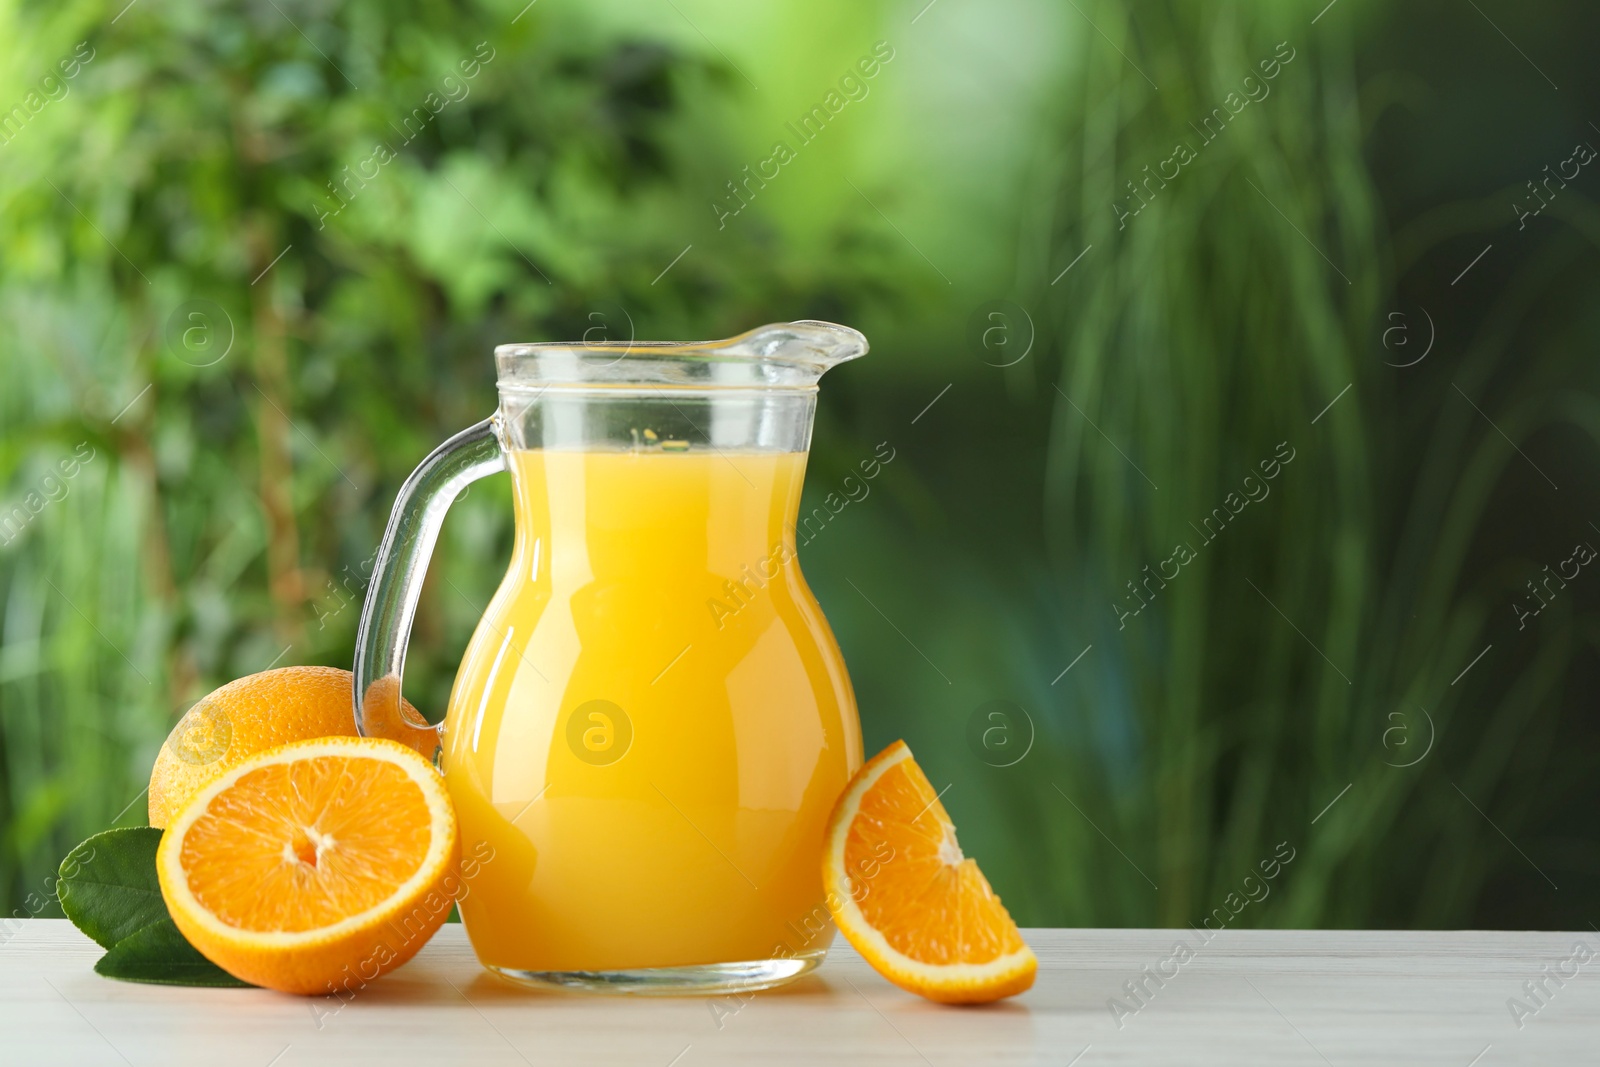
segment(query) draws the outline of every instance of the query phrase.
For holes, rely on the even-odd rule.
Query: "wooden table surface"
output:
[[[0,950],[0,1064],[227,1065],[231,1067],[292,1067],[304,1064],[561,1064],[696,1067],[708,1064],[1026,1064],[1085,1067],[1115,1064],[1249,1065],[1435,1064],[1441,1067],[1493,1067],[1504,1064],[1600,1063],[1600,957],[1577,963],[1573,946],[1600,949],[1600,934],[1584,933],[1225,931],[1206,944],[1193,930],[1032,930],[1025,933],[1041,959],[1039,979],[1030,993],[994,1007],[957,1009],[930,1004],[888,985],[840,939],[822,970],[786,988],[749,997],[637,999],[529,992],[504,984],[478,968],[459,925],[447,926],[413,961],[348,1001],[297,998],[259,990],[210,990],[138,985],[102,979],[91,971],[100,950],[63,920],[13,922]],[[1143,979],[1142,1005],[1123,989],[1147,967],[1175,976]],[[1181,963],[1172,950],[1181,937],[1195,954]],[[1508,999],[1526,1006],[1514,1017]]]

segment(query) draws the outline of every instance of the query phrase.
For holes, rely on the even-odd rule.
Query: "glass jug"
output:
[[[456,435],[427,457],[400,489],[377,558],[359,626],[354,668],[357,727],[363,735],[401,739],[434,756],[454,802],[464,854],[460,914],[480,962],[509,979],[540,986],[627,992],[722,992],[780,985],[819,965],[834,934],[820,875],[823,832],[834,802],[863,760],[857,710],[841,654],[797,563],[794,534],[819,376],[868,350],[861,333],[826,322],[767,325],[730,340],[709,343],[515,344],[496,348],[499,406],[494,416]],[[516,532],[510,565],[463,655],[443,723],[433,728],[404,713],[400,695],[405,650],[428,561],[447,508],[468,483],[503,469],[511,472]]]

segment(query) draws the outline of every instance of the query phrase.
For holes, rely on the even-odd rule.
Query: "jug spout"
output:
[[[801,320],[793,322],[762,326],[724,342],[716,343],[720,351],[730,356],[768,360],[812,369],[817,377],[836,365],[863,356],[869,348],[865,335],[854,329],[821,320]]]

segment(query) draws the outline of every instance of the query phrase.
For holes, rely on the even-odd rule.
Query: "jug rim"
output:
[[[868,353],[868,340],[856,329],[818,319],[766,324],[727,339],[708,341],[586,341],[507,343],[494,347],[499,389],[503,392],[560,390],[685,389],[696,391],[750,390],[814,390],[821,375],[833,367]]]

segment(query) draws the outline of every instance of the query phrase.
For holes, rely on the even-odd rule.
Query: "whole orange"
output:
[[[148,795],[149,825],[163,829],[195,792],[250,756],[285,743],[331,736],[356,736],[351,671],[317,666],[291,666],[258,673],[228,683],[197,702],[175,726],[160,749],[152,769]],[[438,743],[434,730],[408,724],[406,742],[430,756]],[[419,724],[424,721],[407,702],[402,710]]]

